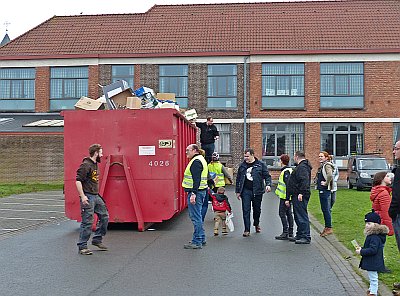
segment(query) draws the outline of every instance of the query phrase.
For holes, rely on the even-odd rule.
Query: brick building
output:
[[[304,150],[314,167],[318,168],[318,152],[323,149],[334,155],[341,170],[341,179],[345,178],[345,169],[349,155],[356,153],[381,153],[392,164],[392,145],[399,138],[400,80],[400,2],[396,0],[346,0],[262,3],[179,5],[156,5],[144,14],[55,16],[0,48],[0,117],[9,113],[45,113],[55,114],[65,109],[71,109],[81,95],[98,98],[102,93],[99,87],[120,79],[128,81],[132,88],[147,86],[158,92],[175,92],[181,108],[195,108],[203,121],[210,114],[222,133],[217,148],[225,165],[236,167],[242,159],[243,147],[253,147],[258,157],[266,161],[276,179],[278,172],[278,158],[283,152],[293,156],[294,150]],[[56,139],[57,147],[46,152],[61,151],[62,143]],[[44,147],[48,138],[35,134]],[[0,140],[5,135],[0,120]],[[9,150],[9,144],[3,144],[2,149]],[[5,179],[0,174],[0,182]]]

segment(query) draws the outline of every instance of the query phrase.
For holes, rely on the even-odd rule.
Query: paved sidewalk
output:
[[[58,221],[66,220],[64,208],[64,194],[60,191],[48,191],[44,192],[27,193],[0,198],[0,240],[27,230],[36,228],[50,223],[54,223]]]
[[[312,216],[312,245],[301,246],[285,241],[276,241],[273,237],[282,231],[278,213],[278,199],[273,193],[264,195],[261,218],[262,234],[255,234],[253,230],[249,238],[242,238],[243,229],[240,203],[235,197],[233,186],[229,186],[227,191],[235,216],[235,231],[226,237],[212,235],[213,222],[211,210],[207,214],[205,225],[209,244],[202,250],[183,250],[182,246],[191,237],[192,227],[185,211],[170,221],[154,225],[154,231],[138,232],[131,229],[124,230],[112,229],[108,232],[105,242],[110,246],[110,252],[97,252],[92,256],[77,256],[76,245],[79,223],[64,218],[64,204],[62,192],[45,192],[26,194],[0,199],[0,255],[3,259],[3,267],[10,272],[0,280],[0,289],[5,293],[16,290],[15,295],[24,295],[28,291],[36,291],[42,295],[50,295],[56,291],[58,295],[106,295],[110,293],[117,295],[131,295],[137,288],[141,292],[136,295],[213,295],[220,293],[235,295],[323,295],[327,294],[356,296],[365,294],[367,286],[353,268],[352,264],[358,266],[358,260],[332,236],[321,238],[318,232],[323,228]],[[82,280],[95,269],[96,273],[89,286]],[[391,295],[389,290],[380,284],[380,295]],[[35,266],[35,272],[28,272],[24,266]],[[193,274],[194,261],[199,269]],[[54,281],[62,276],[63,282]],[[13,256],[14,251],[18,253],[18,257]],[[212,279],[217,275],[216,282]]]

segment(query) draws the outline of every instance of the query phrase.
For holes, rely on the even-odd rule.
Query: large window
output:
[[[321,151],[325,151],[334,156],[339,167],[346,167],[348,157],[353,154],[361,154],[364,152],[363,141],[363,124],[359,123],[327,123],[325,124],[321,124]]]
[[[119,80],[124,80],[128,83],[129,87],[134,88],[134,66],[132,65],[112,65],[112,81],[113,83]]]
[[[363,63],[320,63],[320,82],[321,86],[320,103],[321,108],[338,108],[342,109],[357,108],[364,108],[364,74],[363,70],[364,66]]]
[[[175,93],[176,100],[181,108],[188,108],[188,65],[160,65],[159,68],[159,88],[161,93]]]
[[[300,150],[304,150],[304,124],[263,124],[262,129],[262,145],[263,143],[262,151],[263,159],[267,165],[275,167],[279,167],[279,157],[283,154],[288,154],[292,160],[293,156],[295,152]]]
[[[304,64],[300,63],[289,64],[287,63],[266,63],[262,65],[262,108],[267,109],[300,109],[304,108]]]
[[[207,107],[214,109],[228,109],[237,108],[237,65],[208,65],[208,102]]]
[[[0,110],[19,110],[30,111],[34,110],[35,92],[35,68],[0,68]]]
[[[56,67],[51,69],[50,76],[50,109],[52,110],[73,109],[75,104],[81,96],[88,96],[88,67]]]
[[[231,154],[231,150],[230,149],[231,145],[231,141],[230,124],[214,124],[217,128],[219,132],[219,140],[215,141],[215,151],[219,153],[220,154]]]

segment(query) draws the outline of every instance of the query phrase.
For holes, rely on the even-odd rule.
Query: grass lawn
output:
[[[351,243],[351,240],[356,239],[358,243],[362,246],[365,239],[363,232],[365,226],[364,219],[364,215],[371,210],[372,204],[369,198],[370,191],[359,191],[347,189],[339,189],[337,193],[337,199],[332,211],[332,220],[334,232],[339,241],[343,244],[356,255],[354,248]],[[389,274],[379,274],[379,278],[391,289],[393,282],[400,282],[400,257],[394,236],[388,236],[384,249],[385,261],[385,266],[393,271]],[[319,221],[324,225],[322,212],[320,208],[319,196],[317,190],[312,190],[312,194],[308,208],[310,213]]]
[[[25,183],[23,184],[0,184],[0,197],[3,197],[15,194],[18,194],[32,192],[45,191],[58,190],[62,190],[63,188],[63,183],[52,183],[48,184],[34,183]]]

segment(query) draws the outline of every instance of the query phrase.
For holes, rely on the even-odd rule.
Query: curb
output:
[[[355,254],[348,249],[338,240],[334,234],[325,237],[321,237],[318,235],[320,244],[330,245],[337,252],[338,256],[350,264],[353,270],[353,276],[360,279],[362,282],[358,281],[361,287],[365,288],[364,292],[367,290],[369,281],[368,275],[366,271],[359,268],[359,264],[360,260]],[[392,290],[387,286],[383,282],[379,281],[379,295],[384,296],[392,296]],[[319,233],[324,229],[323,225],[312,215],[309,213],[310,222],[315,230]]]

